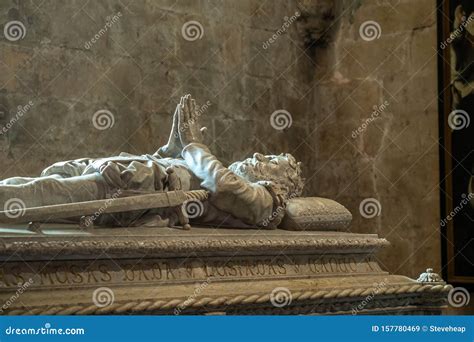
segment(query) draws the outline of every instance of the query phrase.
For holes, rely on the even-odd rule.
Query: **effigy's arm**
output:
[[[182,97],[177,109],[178,125],[178,131],[183,148],[181,154],[189,168],[201,181],[201,186],[210,192],[210,202],[219,210],[229,214],[247,224],[251,225],[266,226],[273,211],[274,202],[271,194],[263,185],[252,183],[236,175],[222,164],[203,143],[203,132],[205,128],[200,126],[199,121],[200,117],[195,100],[189,94]]]
[[[201,186],[210,192],[210,200],[212,204],[220,210],[229,214],[249,225],[268,226],[268,219],[272,214],[274,205],[273,198],[267,189],[262,185],[249,182],[242,178],[236,175],[222,164],[209,150],[205,145],[198,143],[191,143],[183,148],[182,156],[193,173],[202,181]]]

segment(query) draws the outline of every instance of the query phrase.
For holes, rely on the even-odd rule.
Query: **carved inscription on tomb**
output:
[[[378,273],[382,272],[377,263],[369,258],[356,256],[282,256],[278,257],[245,257],[233,258],[179,259],[107,260],[84,261],[85,260],[44,263],[39,261],[23,263],[19,262],[7,263],[0,270],[0,288],[9,288],[16,287],[32,279],[32,287],[82,286],[104,284],[141,283],[182,282],[212,279],[259,279],[295,277],[314,277],[335,274]]]

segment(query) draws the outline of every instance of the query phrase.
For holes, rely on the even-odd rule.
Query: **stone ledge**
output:
[[[123,228],[95,229],[88,231],[68,230],[57,227],[45,227],[39,234],[23,230],[23,234],[15,233],[13,229],[0,231],[0,260],[54,260],[75,259],[164,257],[217,256],[295,254],[338,253],[342,254],[353,253],[371,254],[381,248],[389,245],[388,241],[373,234],[359,234],[336,232],[295,232],[279,230],[267,230],[194,228],[190,231],[168,228]]]
[[[373,277],[350,277],[328,278],[324,280],[301,279],[296,282],[291,280],[228,283],[210,282],[199,295],[193,296],[195,285],[186,285],[167,287],[113,287],[114,300],[106,307],[99,307],[92,302],[92,293],[90,289],[77,289],[74,294],[74,302],[71,303],[70,290],[56,291],[48,296],[48,305],[44,304],[44,292],[32,291],[22,294],[29,306],[13,306],[5,312],[10,315],[33,314],[51,315],[56,314],[68,315],[75,314],[127,314],[132,313],[151,314],[172,314],[177,309],[181,308],[179,313],[205,313],[210,311],[234,313],[251,313],[255,310],[263,310],[263,313],[284,314],[295,313],[349,313],[359,305],[363,305],[357,313],[362,313],[366,310],[392,311],[397,310],[404,311],[429,310],[439,313],[446,305],[446,295],[453,288],[445,283],[427,284],[418,283],[406,277],[385,275]],[[276,307],[271,303],[272,291],[283,288],[287,291],[288,303],[283,307]],[[384,282],[382,287],[377,282]]]

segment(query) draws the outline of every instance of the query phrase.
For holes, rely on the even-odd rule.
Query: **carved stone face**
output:
[[[269,155],[265,155],[255,152],[252,158],[248,158],[243,161],[235,162],[229,166],[229,169],[239,176],[251,182],[264,181],[272,181],[282,186],[289,192],[297,192],[296,195],[300,193],[303,185],[303,181],[301,175],[300,163],[297,163],[295,159],[291,154]]]

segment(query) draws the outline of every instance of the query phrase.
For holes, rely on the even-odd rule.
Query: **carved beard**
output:
[[[237,175],[253,183],[258,181],[261,180],[256,171],[255,170],[255,166],[250,163],[248,159],[247,159],[243,161],[235,162],[228,167],[229,169]]]
[[[246,180],[252,183],[255,183],[261,181],[266,181],[271,182],[279,194],[282,194],[284,198],[289,194],[288,184],[284,183],[283,179],[280,177],[272,174],[261,172],[262,171],[253,163],[254,159],[250,158],[243,161],[235,162],[229,166],[229,169],[237,175]]]
[[[301,196],[301,189],[295,194],[295,185],[289,178],[286,167],[281,167],[277,170],[272,169],[277,173],[270,173],[264,168],[258,166],[259,162],[252,158],[248,158],[243,161],[235,162],[228,167],[235,174],[252,183],[255,183],[259,181],[266,181],[271,182],[275,187],[279,189],[278,192],[282,194],[286,197],[291,195],[294,196]],[[300,179],[300,183],[304,181]]]

